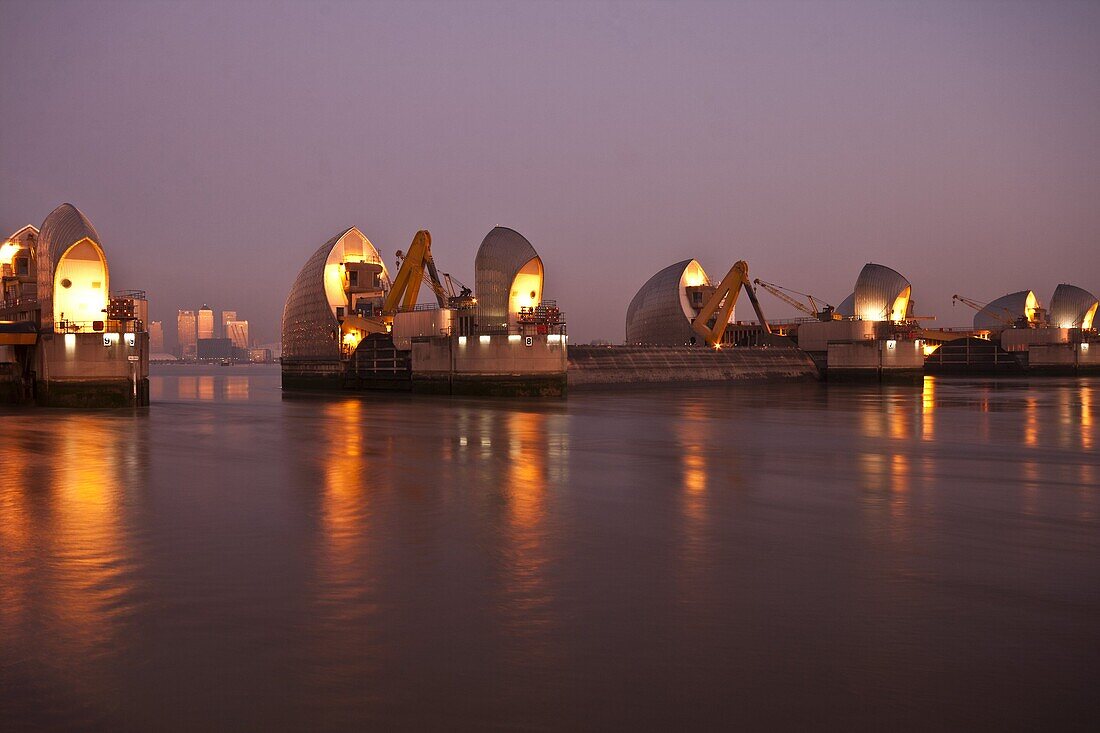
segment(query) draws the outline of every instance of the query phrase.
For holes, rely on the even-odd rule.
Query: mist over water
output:
[[[150,409],[135,411],[0,410],[0,729],[121,730],[408,728],[658,728],[807,725],[839,727],[1085,727],[1094,717],[1095,660],[1100,644],[1100,381],[1069,379],[995,381],[927,379],[919,385],[754,385],[573,394],[565,401],[526,402],[377,395],[286,398],[275,367],[153,367]]]

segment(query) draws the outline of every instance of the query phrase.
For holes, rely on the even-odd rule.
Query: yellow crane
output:
[[[767,334],[772,332],[763,314],[751,282],[748,277],[748,264],[744,261],[737,261],[722,280],[715,291],[705,303],[692,323],[693,330],[705,339],[708,346],[719,348],[732,311],[737,301],[742,286],[749,298],[760,323]]]
[[[818,301],[814,296],[781,286],[763,281],[758,278],[753,281],[755,285],[760,286],[778,298],[800,311],[823,321],[836,320],[840,319],[833,306],[823,301],[825,308],[819,308]],[[787,292],[807,298],[809,305],[789,296]]]
[[[383,302],[380,314],[369,316],[352,312],[347,314],[341,323],[342,341],[349,355],[365,336],[374,333],[387,333],[391,332],[394,317],[400,310],[413,308],[417,304],[421,283],[427,283],[435,295],[440,307],[447,307],[449,299],[439,279],[431,251],[431,235],[426,229],[417,232],[406,252],[397,251],[397,256],[400,263],[399,270]]]
[[[407,251],[403,254],[399,249],[397,256],[401,265],[383,305],[383,316],[388,318],[391,324],[393,315],[402,309],[408,309],[416,306],[421,282],[427,282],[435,294],[440,307],[446,307],[446,295],[440,282],[431,251],[431,234],[426,230],[421,230],[416,233]]]

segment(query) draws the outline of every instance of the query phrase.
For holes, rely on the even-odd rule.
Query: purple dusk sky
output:
[[[1100,3],[1032,2],[420,3],[224,2],[3,2],[0,6],[0,224],[7,232],[42,219],[56,204],[71,201],[87,214],[105,241],[114,289],[144,288],[173,345],[177,308],[236,309],[262,342],[276,341],[285,294],[308,254],[341,229],[357,224],[390,262],[420,228],[430,229],[439,266],[472,286],[473,254],[493,225],[512,226],[530,239],[547,265],[547,293],[567,312],[574,341],[622,340],[626,304],[649,275],[680,258],[697,257],[714,279],[745,258],[755,276],[840,302],[867,260],[891,265],[912,280],[918,309],[944,325],[966,325],[973,312],[950,305],[952,292],[987,300],[1013,290],[1033,288],[1044,304],[1059,281],[1100,290]],[[763,293],[765,311],[780,318],[794,313]]]

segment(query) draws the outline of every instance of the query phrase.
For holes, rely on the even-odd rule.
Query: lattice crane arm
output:
[[[765,282],[757,278],[753,281],[755,285],[762,287],[770,293],[798,310],[812,316],[816,316],[817,312],[805,304],[789,296],[782,290],[780,286]],[[810,302],[813,303],[812,297]]]
[[[1005,315],[999,315],[994,311],[989,309],[989,304],[981,302],[956,294],[952,298],[953,306],[956,301],[961,302],[979,312],[985,312],[991,317],[1007,325],[1013,325],[1016,319],[1008,309],[1002,307],[998,309],[1003,311]]]

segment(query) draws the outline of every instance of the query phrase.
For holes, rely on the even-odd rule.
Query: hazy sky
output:
[[[911,279],[919,311],[949,325],[968,323],[973,312],[949,304],[954,292],[984,300],[1029,287],[1045,302],[1059,281],[1100,289],[1100,3],[921,2],[683,3],[154,3],[0,3],[0,229],[37,224],[58,204],[69,200],[87,213],[105,242],[115,289],[143,287],[173,344],[176,308],[236,309],[262,341],[276,341],[286,291],[309,254],[338,231],[355,224],[379,247],[388,264],[419,228],[430,228],[439,267],[471,285],[475,250],[493,225],[512,226],[530,239],[547,264],[547,292],[567,313],[573,340],[622,339],[626,304],[652,272],[693,255],[718,279],[736,259],[747,259],[753,275],[840,302],[867,260],[891,265]],[[764,293],[766,314],[793,314]]]

